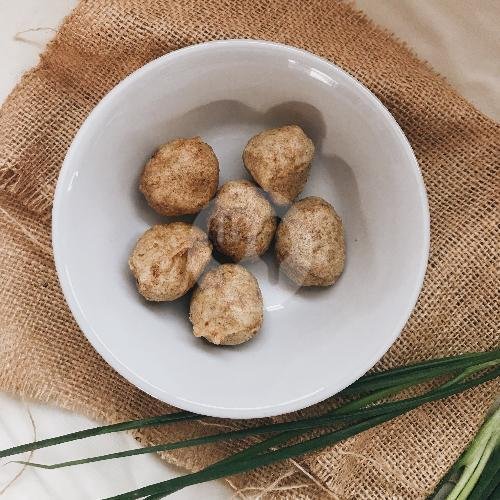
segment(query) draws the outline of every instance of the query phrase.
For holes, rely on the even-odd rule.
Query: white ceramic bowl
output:
[[[69,150],[58,181],[53,212],[53,245],[58,274],[65,297],[81,329],[102,357],[128,380],[146,392],[177,407],[212,416],[243,418],[271,416],[301,409],[337,393],[371,368],[395,341],[413,309],[423,281],[428,254],[429,219],[425,188],[412,149],[396,122],[376,97],[349,75],[331,63],[299,49],[261,41],[238,40],[206,43],[180,50],[153,61],[126,78],[104,98],[85,121]],[[251,266],[262,288],[265,309],[263,329],[255,339],[238,347],[216,347],[193,337],[188,317],[189,296],[173,303],[149,304],[138,295],[126,262],[138,236],[151,225],[164,220],[148,207],[137,189],[142,166],[159,145],[175,137],[199,135],[213,147],[221,163],[221,182],[246,176],[240,156],[248,138],[263,129],[290,123],[300,124],[317,145],[310,179],[302,196],[319,195],[332,203],[344,221],[348,259],[342,277],[334,287],[296,290],[276,269],[272,254]]]

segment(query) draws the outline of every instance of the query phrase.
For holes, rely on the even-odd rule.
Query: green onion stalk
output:
[[[428,403],[449,397],[500,377],[500,350],[495,350],[436,359],[366,375],[340,393],[348,401],[319,416],[278,423],[266,423],[258,426],[136,449],[104,454],[51,464],[17,461],[28,466],[46,469],[55,469],[149,453],[166,451],[232,440],[239,440],[251,436],[267,436],[267,438],[197,472],[160,482],[117,495],[107,500],[158,499],[188,486],[245,472],[322,449],[384,423]],[[488,497],[472,497],[476,491],[491,493],[498,487],[499,443],[500,414],[498,408],[488,419],[470,446],[440,484],[435,498],[451,500],[482,499]],[[161,425],[174,425],[180,422],[204,418],[197,414],[182,411],[174,413],[93,428],[0,450],[0,458],[103,434]],[[408,389],[430,381],[442,382],[421,395],[394,400],[389,399]]]
[[[495,404],[485,421],[473,440],[437,486],[433,494],[428,499],[433,500],[477,500],[500,499],[500,398]]]

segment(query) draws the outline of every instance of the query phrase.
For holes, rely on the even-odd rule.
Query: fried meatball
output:
[[[308,177],[311,163],[314,153],[314,144],[299,126],[290,125],[279,128],[266,130],[251,138],[243,151],[243,161],[246,168],[255,180],[265,191],[269,193],[273,202],[279,205],[286,205],[292,203],[304,187]]]
[[[274,210],[271,205],[254,184],[245,180],[239,180],[226,182],[220,189],[216,196],[214,205],[208,220],[208,234],[216,249],[236,262],[247,259],[252,259],[263,254],[268,248],[274,235],[277,224]]]
[[[280,269],[293,281],[301,286],[325,286],[332,285],[338,278],[343,271],[345,259],[345,247],[342,221],[330,204],[321,198],[317,197],[309,197],[296,202],[285,215],[277,230],[275,247],[277,258],[280,263]]]
[[[137,289],[148,301],[172,301],[184,295],[195,283],[211,258],[212,246],[204,232],[200,229],[190,224],[182,222],[174,222],[168,224],[156,225],[145,232],[139,239],[129,259],[129,266],[137,282]]]
[[[218,160],[210,146],[202,141],[200,137],[185,139],[177,139],[161,146],[144,167],[140,183],[140,189],[149,204],[154,210],[163,215],[172,216],[198,213],[203,207],[207,205],[215,194],[217,189],[219,176],[219,167]]]
[[[256,278],[242,266],[234,264],[224,264],[206,273],[193,294],[190,307],[190,320],[193,325],[193,332],[196,337],[204,337],[209,341],[218,345],[234,345],[243,343],[254,337],[261,327],[263,319],[263,305],[262,296]]]

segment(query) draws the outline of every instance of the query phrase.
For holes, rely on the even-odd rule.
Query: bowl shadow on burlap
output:
[[[168,129],[176,132],[165,138],[165,143],[176,137],[202,136],[211,127],[221,125],[229,126],[244,123],[253,125],[262,130],[292,124],[298,124],[312,140],[316,149],[314,163],[320,163],[322,168],[326,171],[332,183],[343,186],[343,190],[350,200],[349,204],[357,214],[361,214],[359,192],[354,174],[350,166],[341,157],[323,155],[323,141],[326,135],[326,125],[320,110],[309,104],[297,101],[284,102],[263,112],[257,110],[239,101],[231,100],[220,100],[196,108],[179,117],[168,121]],[[178,217],[163,217],[149,207],[144,197],[138,189],[143,165],[138,168],[134,184],[129,187],[139,216],[149,227],[155,224],[179,220],[195,224],[206,231],[206,223],[210,205],[198,214]],[[295,293],[312,299],[323,292],[323,287],[299,287],[280,272],[274,253],[274,240],[268,251],[261,258],[267,268],[267,277],[273,284],[281,280],[288,289],[295,289]],[[144,300],[146,307],[157,315],[181,318],[189,332],[192,328],[189,319],[189,304],[192,294],[192,290],[184,296],[172,302],[150,303],[138,296],[138,300]],[[227,263],[232,261],[214,249],[212,262],[207,266],[207,271],[220,263]],[[364,220],[358,225],[356,239],[367,237]],[[209,343],[192,337],[204,349],[220,348]],[[275,206],[279,222],[286,212],[286,208]],[[135,281],[127,265],[124,270],[129,276],[131,286],[135,287]],[[250,178],[241,160],[241,178]],[[224,346],[230,349],[244,349],[245,344],[239,346]],[[225,165],[220,164],[221,172]],[[253,341],[258,341],[259,335]]]

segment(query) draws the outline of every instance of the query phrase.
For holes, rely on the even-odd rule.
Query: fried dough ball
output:
[[[212,343],[219,345],[235,345],[243,343],[254,337],[261,327],[263,319],[263,305],[262,296],[256,278],[242,266],[234,264],[224,264],[206,273],[193,294],[190,307],[190,320],[193,325],[193,332],[196,337],[204,337]]]
[[[219,176],[219,167],[218,160],[210,146],[202,141],[200,137],[184,139],[177,139],[163,145],[154,154],[144,168],[140,183],[140,189],[149,204],[154,210],[163,215],[172,216],[198,213],[211,199],[215,194],[217,189]]]
[[[243,156],[244,165],[256,181],[265,191],[269,193],[273,202],[279,205],[286,205],[292,203],[304,187],[307,180],[314,153],[314,144],[298,125],[289,125],[279,128],[266,130],[251,138],[244,149]]]
[[[246,180],[228,181],[221,187],[216,196],[214,205],[208,220],[208,234],[216,249],[236,262],[247,259],[252,259],[264,253],[268,248],[274,235],[277,224],[275,214],[271,205],[254,184]]]
[[[345,247],[342,221],[330,204],[321,198],[317,197],[307,197],[293,204],[284,217],[277,230],[275,247],[277,258],[280,263],[280,269],[293,281],[301,286],[324,286],[333,285],[343,271],[345,260]]]
[[[190,224],[182,222],[174,222],[168,224],[156,225],[145,232],[139,239],[129,259],[129,266],[137,282],[137,288],[140,294],[150,301],[172,301],[184,295],[196,282],[211,258],[212,246],[204,232],[200,229]]]

